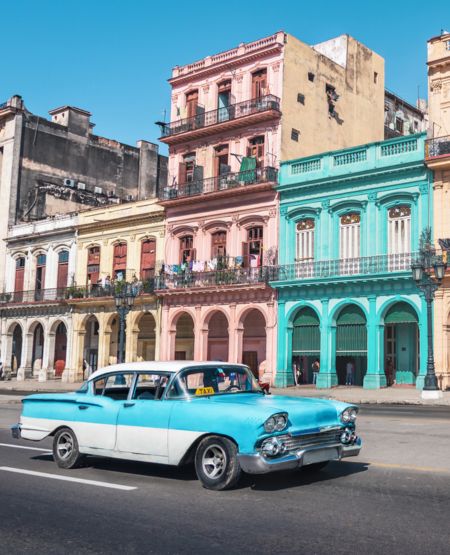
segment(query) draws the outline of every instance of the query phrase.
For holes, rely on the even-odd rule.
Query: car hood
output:
[[[287,412],[289,417],[289,430],[294,431],[299,430],[306,431],[328,426],[341,424],[339,414],[346,408],[352,405],[332,400],[301,397],[294,397],[275,395],[263,395],[241,393],[241,394],[211,396],[209,401],[213,404],[232,406],[236,411],[251,412],[253,416],[259,415],[264,420],[273,414],[280,412]]]

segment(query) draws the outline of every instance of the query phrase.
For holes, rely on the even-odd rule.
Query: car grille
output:
[[[301,450],[310,447],[333,443],[339,443],[340,441],[341,430],[332,430],[330,431],[326,431],[298,436],[285,436],[279,437],[285,444],[288,452]]]

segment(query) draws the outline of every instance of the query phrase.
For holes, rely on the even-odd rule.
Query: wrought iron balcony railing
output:
[[[280,99],[272,94],[263,96],[198,114],[189,118],[185,118],[165,124],[161,124],[162,138],[164,138],[196,130],[254,114],[271,110],[280,111]]]
[[[425,145],[425,157],[428,158],[450,155],[450,135],[447,136],[439,137],[426,140]]]
[[[0,293],[0,306],[7,306],[10,304],[25,304],[39,302],[52,302],[65,301],[69,299],[91,299],[109,297],[113,297],[115,291],[120,289],[121,285],[126,283],[125,281],[121,282],[118,281],[110,285],[103,286],[99,284],[95,284],[90,286],[72,286],[64,288],[58,288],[34,290]],[[155,278],[151,278],[135,284],[137,295],[153,294],[155,287]]]
[[[253,285],[268,282],[271,275],[269,267],[262,266],[253,268],[239,268],[227,269],[205,272],[192,272],[188,270],[182,273],[173,274],[163,273],[159,276],[155,278],[155,290],[161,290],[203,288],[218,286]]]
[[[411,272],[411,263],[417,255],[414,253],[402,253],[398,254],[377,255],[368,257],[316,261],[312,260],[299,261],[294,264],[277,266],[271,269],[270,281],[313,280],[322,280],[331,278],[358,277],[379,275],[388,273],[403,272]]]
[[[207,178],[169,187],[164,188],[160,197],[161,200],[172,200],[217,192],[238,188],[251,185],[266,183],[276,183],[278,171],[275,167],[265,167],[233,173],[228,173],[220,176]]]

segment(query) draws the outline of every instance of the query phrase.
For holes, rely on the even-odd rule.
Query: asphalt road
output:
[[[359,431],[365,443],[359,458],[328,465],[327,469],[313,475],[301,471],[244,478],[238,489],[226,492],[213,492],[203,489],[196,479],[192,468],[175,469],[161,466],[89,457],[86,467],[70,471],[59,470],[46,450],[52,445],[49,440],[37,443],[12,440],[6,427],[18,419],[17,405],[0,405],[0,553],[153,553],[264,553],[339,554],[448,554],[450,550],[450,408],[363,406],[359,419]],[[59,480],[54,477],[70,478],[78,481]]]

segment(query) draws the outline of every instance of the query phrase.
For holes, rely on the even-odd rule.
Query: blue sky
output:
[[[163,110],[169,108],[170,90],[167,81],[173,66],[181,65],[273,33],[278,30],[289,32],[305,42],[313,44],[344,33],[350,34],[384,57],[386,64],[386,86],[414,104],[419,85],[421,96],[426,96],[426,40],[440,33],[441,28],[450,28],[450,0],[434,0],[425,4],[416,0],[359,0],[309,1],[301,0],[261,0],[254,2],[231,0],[221,4],[201,0],[188,2],[175,0],[162,2],[137,0],[38,0],[0,0],[0,9],[8,14],[0,32],[2,51],[0,71],[0,103],[14,93],[21,94],[31,112],[44,116],[51,109],[68,103],[91,111],[96,133],[131,144],[140,139],[157,141],[158,129],[153,123],[163,117]]]

